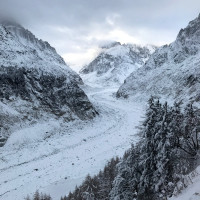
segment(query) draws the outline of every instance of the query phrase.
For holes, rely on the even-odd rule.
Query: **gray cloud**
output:
[[[147,43],[162,44],[172,42],[175,38],[180,28],[185,27],[189,21],[197,17],[200,6],[199,0],[114,0],[31,0],[0,0],[0,13],[11,17],[20,22],[25,27],[31,31],[38,37],[48,41],[52,46],[56,47],[57,51],[70,61],[69,55],[75,59],[70,62],[77,64],[81,64],[87,61],[87,57],[91,54],[90,50],[95,48],[104,40],[114,40],[116,39],[127,42]],[[85,55],[85,61],[80,55]]]

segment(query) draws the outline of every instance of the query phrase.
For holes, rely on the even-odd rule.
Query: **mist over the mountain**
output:
[[[80,73],[85,82],[89,82],[93,84],[97,84],[107,86],[105,85],[115,86],[115,85],[119,87],[130,74],[135,71],[139,68],[144,65],[145,62],[155,50],[158,47],[151,45],[142,46],[130,44],[120,44],[118,41],[113,43],[107,44],[102,46],[101,51],[97,57],[90,63],[86,66],[83,67],[80,71]]]
[[[187,25],[188,21],[193,19],[199,14],[199,0],[187,0],[179,1],[169,0],[159,1],[157,0],[153,1],[145,0],[141,1],[137,0],[103,0],[99,1],[87,0],[60,0],[59,2],[51,0],[1,0],[0,5],[0,15],[4,14],[8,17],[14,19],[35,34],[37,37],[49,42],[65,60],[68,63],[76,70],[80,70],[80,66],[90,63],[95,56],[97,47],[104,41],[118,41],[122,43],[143,44],[141,45],[152,44],[159,46],[168,44],[175,40],[178,31]]]

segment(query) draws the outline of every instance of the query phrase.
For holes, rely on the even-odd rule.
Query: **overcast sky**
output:
[[[190,21],[197,17],[200,11],[200,0],[0,0],[0,12],[12,17],[32,32],[39,38],[47,41],[56,48],[57,52],[63,56],[66,62],[76,69],[90,61],[96,55],[98,45],[110,41],[118,41],[122,43],[152,44],[161,45],[169,43],[175,40],[177,34],[180,29],[185,27]]]

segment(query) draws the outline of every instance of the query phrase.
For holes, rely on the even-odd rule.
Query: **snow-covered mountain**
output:
[[[139,68],[144,65],[145,61],[148,60],[149,56],[155,51],[156,47],[151,45],[144,46],[144,47],[136,45],[126,44],[121,44],[118,42],[114,42],[103,46],[102,45],[99,55],[90,63],[81,70],[80,73],[85,82],[89,82],[94,84],[105,85],[116,85],[118,86],[122,84],[125,79],[133,72]]]
[[[66,65],[63,59],[59,56],[54,48],[49,45],[49,43],[39,40],[29,31],[25,29],[17,23],[5,21],[0,21],[0,144],[1,146],[5,139],[1,137],[7,137],[13,131],[29,124],[35,124],[37,121],[46,120],[50,118],[59,118],[61,115],[67,121],[76,118],[84,119],[93,118],[96,114],[95,110],[82,89],[80,89],[79,84],[82,84],[82,79]]]
[[[170,98],[178,100],[184,99],[187,103],[188,100],[195,101],[199,101],[200,99],[199,88],[200,90],[200,14],[197,18],[190,22],[188,26],[184,29],[181,29],[175,41],[169,45],[162,46],[155,51],[150,58],[143,67],[139,69],[133,73],[126,79],[124,84],[118,89],[117,96],[120,97],[137,96],[139,99],[144,98],[149,98],[150,95],[158,96],[159,97]]]

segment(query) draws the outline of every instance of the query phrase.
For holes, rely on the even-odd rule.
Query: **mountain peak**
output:
[[[99,55],[88,65],[83,68],[80,72],[84,80],[89,83],[90,82],[95,84],[97,83],[103,86],[104,85],[116,85],[118,86],[123,83],[124,79],[131,73],[143,65],[144,65],[145,61],[149,58],[150,54],[154,52],[155,48],[154,50],[152,46],[143,46],[132,44],[122,44],[118,42],[115,42],[110,44],[103,48]]]
[[[114,42],[108,42],[101,45],[100,46],[101,49],[108,49],[116,46],[121,45],[121,43],[116,41],[112,41]]]
[[[23,28],[20,24],[13,20],[9,19],[0,19],[0,24],[6,27],[11,26],[21,28]]]
[[[188,26],[185,28],[180,30],[176,40],[180,41],[183,45],[184,44],[190,40],[188,39],[192,39],[194,42],[194,40],[198,43],[199,43],[200,35],[200,13],[199,16],[193,20],[189,22]]]

